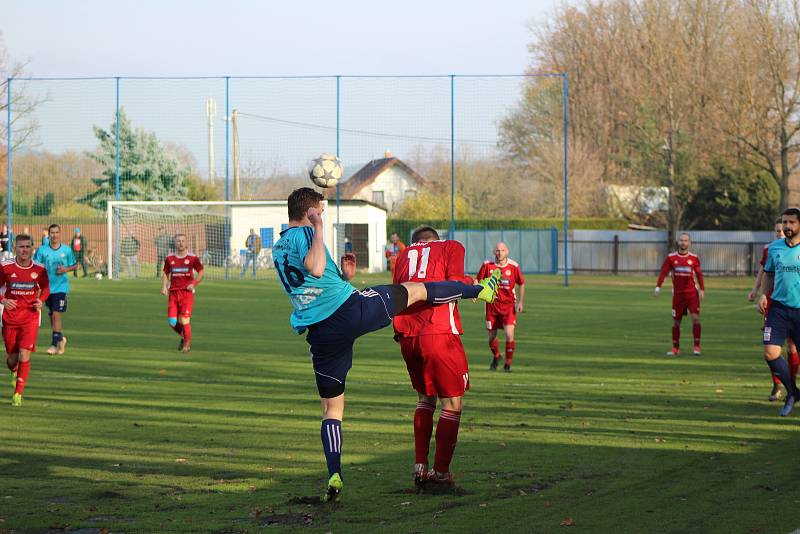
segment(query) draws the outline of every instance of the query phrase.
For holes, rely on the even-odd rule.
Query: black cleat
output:
[[[783,396],[783,392],[780,385],[774,384],[771,392],[767,399],[771,402],[779,401]]]
[[[498,366],[499,360],[499,358],[493,358],[492,362],[490,364],[489,370],[494,371],[496,371]]]
[[[415,492],[418,494],[424,492],[426,485],[428,477],[428,466],[425,464],[415,464],[414,469],[413,482],[414,480]]]
[[[505,364],[503,368],[504,372],[510,373],[512,372],[511,367],[510,365],[506,364]]]

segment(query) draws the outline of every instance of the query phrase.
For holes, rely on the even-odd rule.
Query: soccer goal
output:
[[[273,243],[286,225],[286,201],[187,202],[161,201],[142,202],[136,201],[111,201],[107,209],[108,276],[115,279],[160,278],[165,257],[174,252],[174,236],[180,233],[186,235],[189,252],[199,257],[205,268],[205,277],[209,279],[264,278],[273,266],[271,251]]]

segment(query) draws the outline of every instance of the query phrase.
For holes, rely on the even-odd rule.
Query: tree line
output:
[[[578,213],[589,214],[603,208],[595,202],[609,184],[666,187],[669,191],[668,209],[651,215],[653,223],[674,231],[686,227],[719,228],[769,227],[774,215],[790,203],[790,180],[800,165],[800,6],[796,0],[588,0],[578,5],[566,5],[533,31],[531,72],[567,72],[569,77],[569,103],[570,179],[575,186],[570,199]],[[501,145],[515,164],[546,181],[557,183],[552,176],[553,151],[560,146],[561,113],[556,113],[557,88],[532,82],[514,111],[502,122]]]

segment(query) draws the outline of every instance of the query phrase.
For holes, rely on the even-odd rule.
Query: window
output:
[[[384,192],[382,191],[373,191],[372,194],[372,199],[373,203],[380,205],[384,205]]]

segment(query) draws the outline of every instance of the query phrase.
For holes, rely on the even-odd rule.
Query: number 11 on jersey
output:
[[[420,258],[420,251],[417,249],[412,249],[408,251],[409,269],[409,280],[415,277],[422,279],[426,278],[426,272],[428,264],[430,252],[430,247],[421,248],[421,261]],[[419,259],[419,269],[417,272],[417,265]]]

